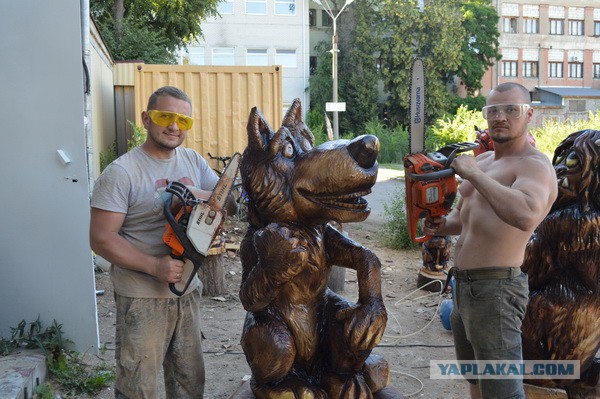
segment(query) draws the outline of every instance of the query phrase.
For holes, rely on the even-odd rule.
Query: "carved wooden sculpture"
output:
[[[433,236],[422,244],[422,254],[423,266],[420,270],[418,276],[417,285],[427,290],[438,292],[442,289],[447,276],[443,271],[448,271],[449,267],[448,263],[450,259],[452,242],[450,236]],[[440,281],[437,285],[436,283],[427,284],[434,280]]]
[[[600,131],[587,130],[572,133],[555,150],[553,161],[557,175],[559,194],[549,214],[535,231],[527,247],[523,269],[529,274],[530,298],[522,329],[524,359],[580,360],[581,376],[580,380],[527,380],[538,386],[565,388],[569,398],[600,398],[599,378],[600,372],[600,361],[595,356],[600,347]]]
[[[401,397],[391,388],[382,389],[389,383],[389,367],[383,358],[371,354],[371,350],[380,342],[388,318],[381,295],[380,263],[374,253],[341,234],[327,222],[333,220],[341,223],[363,221],[371,212],[362,196],[368,194],[376,179],[378,167],[376,160],[379,148],[378,139],[373,136],[361,136],[351,141],[343,140],[331,141],[313,149],[314,137],[303,121],[300,101],[296,99],[287,113],[279,130],[274,132],[257,109],[252,109],[248,124],[248,146],[243,155],[241,170],[244,187],[249,197],[249,228],[240,248],[243,271],[240,298],[247,313],[241,340],[245,355],[252,372],[251,389],[257,398],[357,398],[386,397]],[[359,289],[358,301],[354,304],[328,289],[326,285],[333,264],[357,270]]]

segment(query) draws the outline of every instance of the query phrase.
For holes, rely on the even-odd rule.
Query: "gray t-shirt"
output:
[[[161,241],[167,224],[163,209],[165,197],[170,194],[164,192],[168,181],[177,181],[204,190],[212,190],[218,181],[217,175],[200,155],[192,149],[178,147],[171,159],[157,159],[147,154],[140,147],[136,147],[111,163],[103,172],[95,183],[91,203],[91,207],[113,212],[122,213],[126,215],[120,231],[121,235],[141,251],[154,256],[167,255],[171,249]],[[154,277],[147,274],[123,268],[113,264],[111,268],[111,279],[114,285],[115,292],[122,296],[144,298],[167,298],[176,297],[169,289],[167,283],[160,282]],[[200,284],[197,276],[185,293],[190,292]]]

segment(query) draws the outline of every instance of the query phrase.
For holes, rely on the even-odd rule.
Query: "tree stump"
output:
[[[219,241],[211,247],[208,254],[205,258],[202,266],[198,271],[198,275],[203,284],[202,296],[217,296],[226,293],[225,276],[223,254],[225,251],[224,243]]]

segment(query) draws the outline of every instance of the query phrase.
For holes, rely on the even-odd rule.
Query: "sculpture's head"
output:
[[[379,151],[379,142],[375,136],[367,135],[350,140],[329,141],[315,148],[313,135],[302,119],[301,102],[297,99],[293,103],[285,116],[281,127],[275,133],[257,108],[252,108],[248,123],[248,146],[244,153],[240,169],[245,189],[249,197],[249,222],[258,228],[272,222],[299,223],[307,225],[321,224],[333,220],[341,223],[362,221],[371,213],[367,203],[362,197],[368,193],[376,181],[378,166],[376,159]]]
[[[585,212],[591,209],[600,210],[600,130],[582,130],[571,134],[561,142],[554,152],[553,163],[557,175],[558,189],[558,196],[553,206],[552,211],[564,208],[576,204]]]

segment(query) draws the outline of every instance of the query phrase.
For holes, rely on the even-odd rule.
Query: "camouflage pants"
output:
[[[200,326],[200,292],[198,289],[177,299],[130,298],[115,294],[117,308],[116,319],[116,351],[115,355],[117,371],[115,389],[115,398],[146,399],[160,398],[158,380],[162,367],[164,371],[165,397],[170,399],[185,398],[203,398],[205,374],[201,343],[202,337]]]

